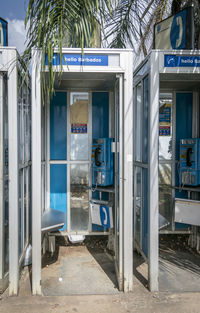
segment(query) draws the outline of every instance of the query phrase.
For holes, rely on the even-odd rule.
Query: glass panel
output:
[[[26,244],[27,240],[27,207],[28,203],[27,198],[27,190],[28,192],[27,187],[28,189],[27,180],[27,169],[24,169],[24,215],[23,219],[24,235],[24,244]]]
[[[23,235],[22,237],[23,231],[23,170],[20,170],[19,173],[19,232],[18,236],[19,244],[19,256],[20,258],[23,248]]]
[[[166,159],[171,160],[172,158],[172,95],[173,94],[170,93],[166,94],[160,94],[159,109],[159,159],[162,160]]]
[[[136,111],[136,161],[141,161],[141,135],[142,137],[141,130],[141,110],[142,92],[142,87],[141,83],[137,86],[136,91],[137,100]]]
[[[19,157],[19,164],[22,164],[23,162],[24,156],[23,147],[24,149],[23,142],[24,144],[23,132],[23,105],[22,92],[22,88],[20,88],[18,96],[18,131],[19,149],[18,153]],[[21,83],[21,77],[19,76],[18,75],[19,83]]]
[[[146,72],[147,73],[149,71],[150,65],[148,60],[139,70],[135,75],[134,77],[134,81],[136,82],[141,80],[142,76],[144,76]]]
[[[71,93],[70,96],[70,113],[71,135],[71,149],[70,155],[71,153],[70,159],[73,160],[88,160],[89,156],[88,141],[88,93]]]
[[[144,83],[143,100],[143,162],[147,163],[148,161],[148,127],[149,105],[149,78],[148,76],[144,79]]]
[[[27,161],[27,117],[26,119],[27,113],[27,89],[25,85],[22,90],[23,94],[22,102],[23,108],[23,137],[24,149],[23,153],[24,153],[23,159],[26,161]]]
[[[141,223],[142,215],[141,217],[142,201],[141,184],[141,168],[137,167],[136,168],[135,172],[136,182],[136,189],[135,206],[135,238],[138,244],[140,245],[141,233]]]
[[[149,193],[148,184],[148,169],[142,169],[142,191],[143,199],[142,208],[143,206],[142,213],[142,234],[143,232],[142,241],[142,249],[146,256],[148,256],[148,224],[149,220],[148,215],[149,217],[148,210],[148,197]]]
[[[71,199],[70,197],[71,217],[71,231],[84,231],[88,230],[89,214],[89,192],[88,188],[89,180],[89,169],[87,164],[76,164],[72,165],[71,164],[70,187],[70,191]]]
[[[28,142],[28,160],[31,160],[31,100],[30,96],[31,94],[30,90],[27,91],[29,92],[28,99],[29,103],[28,104],[28,137],[29,135]]]
[[[6,76],[4,76],[3,85],[3,93],[4,113],[4,164],[4,274],[8,272],[9,268],[9,220],[8,222],[9,216],[9,191],[8,160],[8,113],[7,92],[7,80]]]
[[[29,226],[29,235],[28,233],[29,237],[30,237],[32,233],[32,213],[31,198],[32,187],[31,180],[31,167],[28,167],[28,183],[29,181],[28,187],[29,193],[28,191],[29,199],[28,197],[29,209],[28,224]]]
[[[172,190],[170,186],[171,186],[172,182],[172,173],[171,164],[159,164],[159,213],[163,216],[169,221],[171,221],[172,217]]]

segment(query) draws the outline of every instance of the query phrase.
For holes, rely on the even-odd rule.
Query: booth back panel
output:
[[[66,217],[65,221],[66,221],[67,224],[67,165],[65,164],[51,164],[50,167],[50,208],[53,209],[60,211],[65,213]],[[66,230],[66,223],[63,228],[60,230]]]
[[[109,93],[107,92],[93,92],[92,95],[92,139],[95,138],[108,138],[109,136]],[[92,231],[104,231],[104,227],[96,225],[93,224],[92,229]],[[92,197],[92,198],[97,199],[99,199],[99,192],[93,192]],[[108,193],[102,193],[102,199],[104,200],[108,200]]]
[[[66,128],[67,122],[66,110],[67,108],[67,94],[64,92],[56,92],[54,96],[52,98],[50,104],[50,159],[53,160],[66,160],[67,150],[67,126]]]
[[[109,93],[107,92],[93,92],[92,95],[92,138],[105,138],[109,137]]]
[[[183,139],[192,138],[192,114],[193,98],[193,94],[191,93],[177,93],[176,96],[176,160],[180,160],[180,140]],[[176,190],[175,195],[178,198],[188,198],[187,193],[187,191],[183,191],[179,192],[180,191]],[[176,186],[179,186],[179,175],[177,165],[176,166],[176,176],[175,174],[176,179],[175,184],[176,182]],[[188,225],[176,223],[176,228],[184,228],[190,226]]]

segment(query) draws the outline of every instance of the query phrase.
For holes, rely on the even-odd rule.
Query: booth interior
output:
[[[199,60],[199,51],[166,51],[156,50],[152,52],[134,74],[134,97],[135,126],[136,132],[134,150],[135,187],[134,194],[135,198],[134,211],[134,237],[135,249],[141,253],[143,259],[154,266],[159,290],[164,291],[200,291],[200,274],[199,236],[200,216],[200,182],[199,178],[200,118],[200,71],[197,62],[194,66],[195,59]],[[158,182],[154,180],[159,193],[157,208],[159,212],[159,226],[155,228],[150,222],[151,211],[148,207],[148,198],[153,188],[149,185],[148,190],[144,172],[146,168],[157,167]],[[154,135],[155,155],[159,162],[149,165],[148,153],[144,153],[148,148],[143,140],[148,124],[154,125],[147,137],[150,142]],[[151,240],[152,236],[159,235],[159,241],[157,247],[158,253],[152,256],[148,243],[147,234]],[[147,266],[139,262],[140,266],[137,270],[146,277],[146,281],[153,279],[148,273]],[[187,65],[181,66],[182,62]]]
[[[122,168],[122,127],[123,120],[122,105],[120,98],[123,74],[117,72],[120,68],[116,66],[109,71],[109,63],[107,68],[87,66],[67,67],[60,75],[56,74],[54,86],[55,92],[49,101],[41,106],[41,170],[42,178],[41,182],[42,198],[41,242],[42,252],[41,275],[41,293],[45,295],[90,294],[107,294],[116,293],[123,289],[121,274],[122,246],[120,242],[122,235],[122,230],[120,217],[122,181],[119,176],[123,177]],[[35,244],[33,239],[33,270],[38,266],[33,273],[33,285],[37,286],[37,274],[40,270],[37,263],[38,257],[34,251]],[[33,126],[33,148],[35,135]],[[34,291],[34,287],[32,292],[38,294],[40,290]],[[33,238],[36,232],[33,228]],[[81,52],[75,50],[76,54]]]

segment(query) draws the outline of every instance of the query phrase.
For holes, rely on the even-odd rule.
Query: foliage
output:
[[[60,55],[60,59],[62,60],[62,49],[63,43],[68,37],[68,46],[84,48],[86,46],[90,47],[92,35],[96,30],[97,26],[97,21],[103,19],[104,11],[110,11],[110,0],[29,0],[25,23],[26,27],[28,28],[27,37],[27,47],[23,57],[26,63],[30,61],[32,48],[39,48],[42,52],[42,65],[41,72],[43,73],[45,66],[45,57],[48,56],[49,74],[48,82],[43,74],[42,79],[42,90],[43,100],[45,96],[49,97],[54,90],[54,84],[55,74],[53,71],[52,61],[54,48],[57,47]],[[60,73],[62,73],[62,64],[61,69]]]
[[[142,50],[145,56],[147,52],[148,41],[152,42],[152,29],[154,24],[162,19],[164,15],[169,7],[170,0],[121,0],[115,8],[112,15],[108,14],[107,17],[107,39],[112,37],[112,41],[110,43],[110,47],[117,47],[124,48],[128,46],[133,48],[136,46],[135,52],[138,52],[137,49]]]
[[[53,53],[54,48],[57,47],[60,55],[60,59],[62,59],[62,46],[73,47],[78,47],[82,48],[91,46],[93,38],[98,30],[99,24],[101,28],[101,34],[104,35],[104,41],[106,45],[112,48],[125,48],[130,47],[134,49],[136,53],[146,55],[152,46],[153,30],[153,25],[169,15],[177,13],[181,9],[189,5],[194,4],[196,32],[196,47],[200,45],[199,31],[200,29],[200,0],[29,0],[29,3],[25,22],[28,29],[28,33],[27,48],[24,54],[24,59],[28,62],[31,57],[31,48],[39,48],[42,52],[42,73],[45,68],[45,56],[48,56],[49,64],[49,77],[48,82],[43,74],[42,80],[42,89],[43,99],[46,94],[49,97],[54,90],[54,84],[55,74],[52,63]],[[61,63],[60,73],[62,73],[62,61]]]

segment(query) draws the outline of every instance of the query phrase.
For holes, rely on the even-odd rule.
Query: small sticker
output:
[[[159,129],[159,136],[170,136],[171,133],[170,126],[160,126]]]
[[[71,133],[78,134],[82,134],[87,133],[87,124],[71,124]]]

